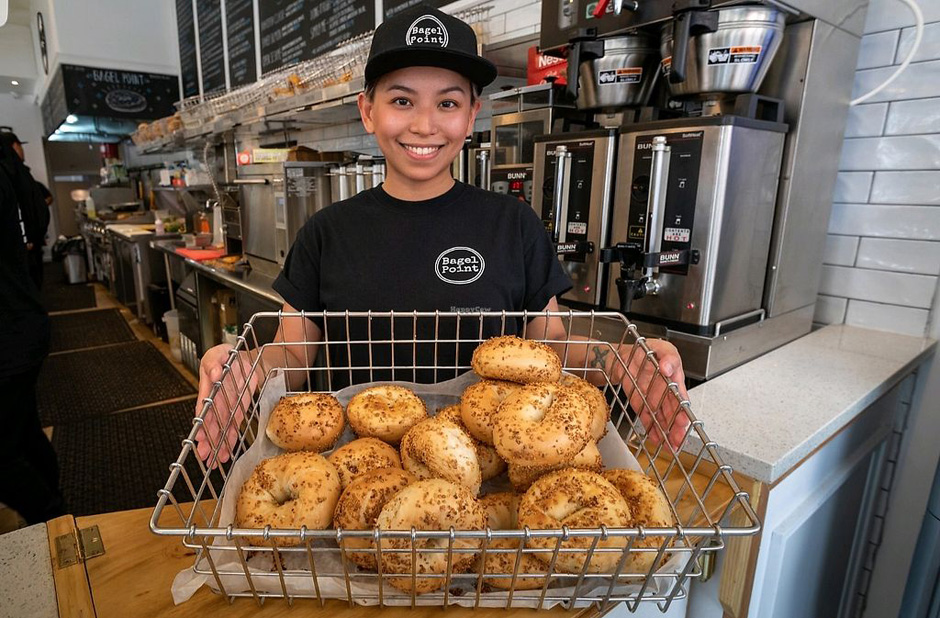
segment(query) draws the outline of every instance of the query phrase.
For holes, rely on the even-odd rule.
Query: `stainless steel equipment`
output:
[[[356,161],[344,164],[332,163],[329,172],[332,201],[341,201],[353,196],[364,190],[375,187],[385,181],[385,158],[359,155]]]
[[[594,40],[580,40],[573,42],[569,56],[568,91],[577,100],[578,109],[595,109],[643,106],[647,103],[657,80],[659,60],[658,37],[646,34],[629,34]]]
[[[782,41],[785,24],[785,15],[781,10],[762,6],[742,6],[718,10],[715,30],[691,35],[685,48],[685,73],[680,81],[670,79],[674,48],[674,25],[671,21],[663,27],[661,40],[662,66],[671,94],[678,97],[719,93],[723,95],[756,92],[763,80]]]
[[[535,166],[533,182],[534,186],[532,206],[542,219],[553,239],[562,265],[574,284],[573,289],[563,295],[560,300],[590,306],[603,306],[606,298],[607,271],[599,261],[599,250],[608,244],[610,210],[613,191],[614,154],[617,136],[615,130],[599,130],[562,136],[556,135],[535,138]]]
[[[330,164],[323,162],[285,162],[283,166],[284,176],[284,200],[276,199],[275,238],[277,262],[282,265],[297,234],[309,218],[319,210],[331,204],[331,185],[328,173]]]
[[[731,0],[652,0],[612,3],[583,0],[542,0],[541,52],[570,57],[574,47],[626,34],[660,35],[668,72],[654,89],[648,108],[595,112],[595,119],[604,126],[621,123],[625,134],[642,130],[645,122],[677,117],[691,130],[701,118],[732,115],[781,122],[776,111],[782,106],[787,132],[783,136],[782,163],[776,177],[763,177],[761,195],[777,187],[772,209],[772,223],[764,277],[756,277],[756,265],[725,261],[690,263],[705,256],[690,226],[690,253],[650,251],[688,262],[689,273],[704,269],[729,270],[715,275],[710,289],[694,287],[710,279],[675,275],[677,264],[644,263],[629,284],[635,287],[644,279],[674,286],[683,278],[688,289],[671,300],[677,305],[666,309],[666,297],[630,298],[632,315],[648,319],[638,322],[644,334],[667,338],[681,350],[687,375],[698,380],[713,377],[810,331],[820,278],[828,220],[865,11],[865,0],[840,0],[824,3],[807,0],[788,0],[786,7],[770,0],[745,4]],[[744,175],[763,175],[766,159],[762,155],[745,161]],[[635,144],[617,153],[621,160],[636,155]],[[616,182],[625,192],[632,176],[617,175]],[[737,284],[749,288],[747,303],[738,299]],[[734,128],[726,138],[738,143],[745,132]],[[614,289],[609,291],[606,304],[619,308]],[[759,280],[763,286],[760,303],[752,302]],[[737,225],[739,215],[721,220],[721,226]],[[718,227],[709,238],[722,238],[731,232]],[[742,272],[752,279],[730,285]],[[681,227],[660,219],[663,229]],[[657,155],[664,157],[671,137]],[[708,171],[709,183],[721,179]],[[737,195],[725,189],[727,201]],[[715,161],[716,170],[727,161]],[[750,255],[750,249],[732,255]],[[614,240],[626,244],[626,236]],[[744,218],[741,225],[755,224]]]
[[[180,342],[182,362],[194,375],[199,375],[200,358],[206,349],[202,337],[202,333],[200,325],[199,296],[196,273],[191,271],[184,278],[175,293],[175,305],[179,316]]]
[[[611,277],[618,284],[609,288],[607,306],[621,309],[632,319],[696,335],[717,336],[736,326],[759,321],[763,316],[762,302],[786,125],[728,115],[668,121],[624,127],[620,138],[611,243],[620,249],[619,259],[612,264]]]
[[[283,167],[281,163],[245,165],[238,168],[239,177],[233,181],[241,188],[241,229],[244,254],[272,262],[278,262],[275,228],[276,201],[284,199],[283,186]]]
[[[534,169],[531,164],[524,165],[502,166],[491,171],[491,180],[490,191],[511,195],[531,205],[533,200]]]

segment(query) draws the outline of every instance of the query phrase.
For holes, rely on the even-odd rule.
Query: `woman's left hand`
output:
[[[646,344],[658,359],[660,371],[657,372],[651,358],[647,357],[639,346],[625,345],[618,348],[618,354],[627,368],[628,375],[624,373],[621,364],[617,362],[611,376],[614,381],[619,381],[628,395],[630,405],[639,414],[639,419],[654,445],[661,443],[664,435],[668,435],[668,441],[677,450],[683,442],[691,421],[668,387],[670,383],[676,383],[682,402],[688,399],[682,362],[676,347],[667,341],[660,339],[646,339]]]

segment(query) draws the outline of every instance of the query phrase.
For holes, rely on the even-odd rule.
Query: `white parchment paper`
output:
[[[278,370],[266,381],[259,400],[260,412],[258,437],[252,446],[233,464],[223,493],[219,528],[233,524],[236,499],[243,483],[260,462],[284,452],[266,437],[265,429],[270,412],[287,391],[284,373]],[[451,380],[434,384],[419,384],[399,381],[353,385],[334,394],[344,408],[355,394],[369,387],[381,384],[396,384],[410,388],[424,401],[431,416],[441,408],[457,403],[464,389],[480,379],[471,371]],[[306,552],[282,552],[284,583],[290,595],[313,596],[316,591]],[[242,543],[254,589],[259,593],[284,594],[271,552],[252,552]],[[250,592],[251,587],[235,551],[209,550],[225,591],[230,594]],[[195,569],[209,571],[211,566],[204,555],[197,564],[179,572],[170,588],[176,605],[186,601],[204,584],[217,592],[221,592],[213,576],[196,573]],[[606,468],[627,468],[643,472],[641,467],[612,424],[608,421],[608,432],[598,445]],[[377,599],[364,597],[378,595],[379,587],[373,578],[357,578],[358,568],[349,562],[350,590],[354,601],[362,605],[376,605]],[[321,597],[347,599],[347,585],[344,577],[320,576],[316,577]],[[459,592],[449,595],[449,603],[471,607],[477,602],[475,588],[462,580],[453,582],[450,590]],[[342,573],[344,568],[337,552],[319,552],[314,555],[317,573]],[[538,607],[541,590],[520,591],[513,593],[513,607]],[[383,602],[387,605],[411,605],[410,595],[383,584]],[[681,572],[688,558],[684,553],[673,552],[669,560],[658,570],[657,574]],[[495,591],[481,594],[481,606],[504,607],[508,592]],[[578,595],[606,594],[611,581],[599,579],[593,587],[584,581]],[[672,578],[655,578],[643,594],[667,594]],[[504,477],[484,483],[481,494],[512,489]],[[614,596],[639,593],[640,585],[625,584],[614,587]],[[549,594],[553,596],[570,596],[575,588],[549,584]],[[357,438],[348,423],[336,447]],[[440,598],[418,595],[417,605],[440,605]],[[234,547],[234,543],[220,536],[211,545]],[[544,608],[550,608],[561,602],[545,599]]]

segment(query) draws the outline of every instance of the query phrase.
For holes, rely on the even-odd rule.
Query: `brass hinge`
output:
[[[59,570],[104,554],[105,550],[97,524],[87,528],[77,530],[78,536],[73,533],[66,533],[55,538],[57,563]]]

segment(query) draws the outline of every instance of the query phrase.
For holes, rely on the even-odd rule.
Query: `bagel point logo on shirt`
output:
[[[435,264],[435,273],[437,277],[446,283],[457,285],[463,285],[472,283],[481,277],[485,269],[485,261],[480,253],[470,247],[453,247],[441,253],[437,258]]]
[[[415,45],[438,45],[441,47],[447,47],[449,38],[447,30],[441,21],[436,17],[429,14],[425,14],[414,21],[406,32],[406,45],[410,46]]]

